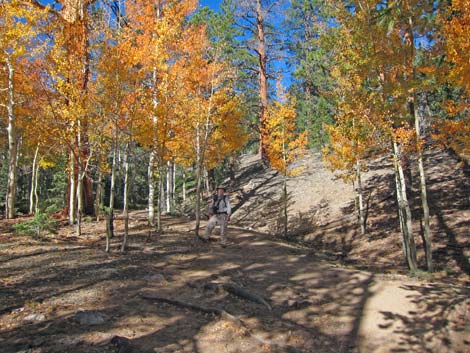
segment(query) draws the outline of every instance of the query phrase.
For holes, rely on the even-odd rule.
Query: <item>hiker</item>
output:
[[[201,238],[208,240],[215,226],[219,225],[220,227],[221,245],[225,246],[228,243],[226,235],[226,231],[227,225],[230,220],[231,212],[231,207],[229,197],[225,193],[226,190],[224,186],[218,186],[216,190],[217,190],[217,194],[213,196],[210,203],[209,210],[209,220],[207,224],[205,236]]]

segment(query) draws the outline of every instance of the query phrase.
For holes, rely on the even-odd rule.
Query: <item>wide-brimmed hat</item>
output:
[[[216,190],[223,189],[225,191],[226,191],[226,187],[222,185],[220,185],[216,187]]]

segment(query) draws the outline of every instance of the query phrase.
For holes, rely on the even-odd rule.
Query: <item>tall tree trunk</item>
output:
[[[365,235],[366,233],[365,215],[364,212],[363,196],[362,181],[361,168],[360,161],[361,160],[357,159],[356,164],[356,172],[357,188],[356,192],[357,192],[358,203],[359,223],[360,223],[361,235]]]
[[[15,203],[16,201],[17,173],[17,166],[18,152],[15,115],[14,110],[15,103],[14,96],[14,67],[9,59],[6,61],[8,69],[8,101],[7,105],[8,119],[8,125],[7,129],[8,135],[8,174],[6,198],[5,209],[5,217],[12,220],[16,215]]]
[[[35,182],[34,191],[34,199],[35,197],[34,211],[35,215],[38,211],[39,209],[38,203],[39,204],[38,185],[39,174],[40,168],[39,163],[36,167],[35,177],[34,184]]]
[[[103,207],[103,196],[104,192],[103,187],[103,172],[101,166],[98,166],[97,181],[97,185],[95,199],[95,210],[96,220],[100,222],[100,219]]]
[[[171,181],[172,175],[171,166],[171,162],[169,161],[167,161],[166,172],[166,212],[169,213],[171,212],[171,196],[172,188]]]
[[[183,166],[182,177],[182,197],[183,201],[186,201],[186,171],[184,167]]]
[[[36,164],[37,166],[37,161],[39,150],[39,144],[38,144],[35,150],[32,166],[32,173],[31,182],[30,197],[29,214],[31,214],[35,213],[35,197],[37,194],[36,190],[37,184],[37,179],[36,175],[37,171]]]
[[[75,175],[76,177],[75,168],[76,168],[75,163],[75,156],[73,151],[70,152],[69,179],[69,224],[72,225],[75,223],[76,219],[76,182]]]
[[[210,188],[209,178],[209,174],[206,168],[204,166],[203,168],[203,181],[205,192],[206,190],[206,195],[210,194],[211,189]]]
[[[77,191],[76,195],[77,201],[76,232],[77,236],[81,236],[81,226],[83,210],[83,179],[85,172],[83,169],[82,160],[82,141],[80,121],[79,121],[77,137],[77,144],[78,148],[77,157],[77,166],[78,170],[77,177]]]
[[[151,153],[150,151],[148,170],[148,223],[150,227],[155,227],[155,153],[153,147]]]
[[[424,144],[422,136],[420,117],[418,110],[417,94],[412,94],[409,98],[410,108],[409,106],[410,113],[414,118],[415,129],[416,133],[416,140],[418,155],[417,161],[419,174],[421,197],[423,213],[423,218],[424,228],[423,237],[426,261],[428,271],[433,271],[432,256],[432,250],[430,226],[429,211],[426,186],[426,179],[423,161],[423,155],[422,144]],[[409,39],[407,42],[410,50],[407,62],[408,66],[412,69],[412,79],[416,79],[417,75],[414,61],[417,53],[416,52],[415,41],[413,29],[414,29],[414,20],[413,15],[411,12],[408,18],[408,26],[406,30],[406,34]]]
[[[110,188],[109,209],[108,214],[110,223],[109,227],[110,231],[106,234],[109,239],[107,239],[107,247],[109,250],[109,246],[110,238],[114,238],[114,212],[115,192],[116,170],[117,166],[117,162],[118,136],[118,128],[116,122],[115,127],[115,131],[113,143],[113,147],[112,164],[110,180]]]
[[[283,207],[284,225],[283,234],[285,238],[287,237],[288,233],[288,202],[287,183],[287,177],[288,176],[284,175],[283,180]]]
[[[203,168],[202,161],[202,153],[200,137],[199,128],[199,123],[196,130],[197,137],[196,135],[196,202],[195,213],[196,219],[195,232],[196,236],[200,236],[199,235],[201,212],[201,202],[202,166]]]
[[[265,35],[265,20],[261,0],[256,0],[256,10],[257,14],[256,19],[256,25],[258,41],[258,56],[260,91],[259,90],[260,100],[259,120],[260,122],[260,143],[259,152],[261,160],[266,163],[268,162],[266,147],[267,138],[266,123],[266,117],[268,105],[268,89],[267,66],[268,59],[267,59]]]
[[[417,269],[417,265],[416,250],[412,228],[411,212],[406,192],[406,183],[403,169],[401,163],[401,148],[395,140],[393,141],[394,159],[395,170],[396,176],[397,196],[401,225],[402,234],[404,239],[405,255],[409,269],[414,273]]]
[[[430,226],[430,219],[428,202],[427,197],[427,192],[426,179],[423,160],[423,150],[422,145],[424,142],[422,137],[420,117],[417,107],[417,102],[413,96],[412,112],[414,116],[414,120],[416,132],[416,139],[418,155],[417,161],[420,181],[420,186],[423,215],[424,231],[423,236],[426,262],[428,271],[433,272],[432,255],[432,246]]]
[[[123,204],[124,227],[125,227],[123,240],[121,248],[121,253],[125,252],[128,240],[129,221],[128,204],[128,200],[129,178],[129,161],[130,143],[127,143],[126,150],[124,156],[124,169],[125,173],[124,180],[123,200],[124,206]]]
[[[172,163],[172,184],[171,203],[172,211],[174,211],[176,207],[176,174],[177,166],[173,160]]]
[[[161,163],[159,163],[158,166],[159,173],[158,178],[158,192],[157,213],[157,226],[156,228],[157,234],[161,234],[162,230],[162,217],[161,219],[162,211],[162,207],[164,196],[164,192],[163,177]]]
[[[78,176],[76,192],[77,203],[76,218],[76,234],[77,236],[81,236],[81,231],[83,208],[83,181],[80,175],[82,171],[82,166],[78,165],[79,176]]]
[[[111,240],[114,236],[114,211],[115,189],[116,170],[117,160],[117,149],[118,143],[117,138],[118,134],[117,125],[116,123],[115,129],[115,133],[113,141],[113,148],[112,163],[110,181],[110,188],[109,209],[106,214],[106,222],[107,226],[106,237],[106,252],[110,251]]]

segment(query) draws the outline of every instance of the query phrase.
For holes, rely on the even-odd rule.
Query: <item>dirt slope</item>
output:
[[[403,256],[394,192],[394,179],[391,159],[384,158],[368,161],[368,170],[364,176],[365,199],[368,206],[367,221],[368,234],[362,237],[357,230],[354,189],[326,169],[319,154],[313,154],[301,162],[305,172],[288,180],[288,187],[290,191],[289,210],[289,227],[292,239],[330,255],[333,260],[378,271],[393,271],[406,272]],[[470,170],[459,162],[451,153],[438,149],[431,149],[425,152],[425,166],[427,177],[433,247],[433,257],[436,263],[436,270],[455,275],[470,276]],[[281,233],[281,205],[279,201],[282,178],[274,172],[261,166],[256,156],[244,156],[241,161],[240,170],[232,194],[235,204],[234,222],[242,227],[271,235]],[[410,197],[413,211],[415,239],[421,268],[425,268],[424,253],[420,236],[421,224],[421,213],[419,179],[414,167],[410,177]],[[416,161],[410,160],[410,165],[414,165]]]
[[[342,209],[348,205],[354,198],[354,191],[351,185],[346,184],[325,167],[319,154],[315,153],[302,159],[294,168],[301,166],[302,172],[298,175],[288,179],[289,207],[289,228],[291,233],[296,234],[310,232],[312,228],[325,224],[331,219],[339,217],[342,213]],[[281,196],[282,192],[282,176],[275,172],[265,167],[261,164],[257,155],[245,155],[240,162],[240,170],[236,177],[236,184],[233,189],[235,207],[234,222],[245,227],[250,227],[258,231],[273,234],[279,233],[282,228],[279,220],[282,212]]]
[[[85,223],[83,239],[75,239],[71,228],[64,228],[58,236],[46,242],[37,242],[5,233],[0,236],[0,346],[3,353],[94,352],[98,353],[197,352],[201,353],[242,352],[332,352],[468,352],[470,348],[470,306],[468,282],[446,281],[425,282],[397,275],[386,276],[339,266],[307,248],[274,241],[263,235],[231,228],[230,235],[234,243],[226,248],[220,247],[216,235],[211,243],[202,243],[189,231],[194,224],[178,219],[165,219],[166,233],[160,237],[148,240],[145,213],[132,213],[129,254],[121,255],[117,253],[120,238],[114,239],[113,254],[104,254],[104,223]],[[142,298],[142,294],[223,310],[241,320],[205,314],[179,306]],[[272,308],[232,295],[214,284],[232,283],[265,298]],[[102,318],[94,325],[79,322],[83,311]],[[122,222],[118,220],[116,229],[122,229]]]

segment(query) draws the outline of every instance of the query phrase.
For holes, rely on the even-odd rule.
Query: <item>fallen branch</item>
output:
[[[194,304],[183,302],[178,300],[161,297],[155,296],[151,296],[144,294],[140,294],[140,297],[147,300],[151,300],[169,304],[181,307],[206,314],[210,314],[222,316],[225,314],[231,315],[220,309],[210,307],[206,307]]]
[[[241,287],[235,284],[231,283],[226,283],[221,285],[223,289],[230,293],[243,299],[244,299],[263,305],[268,308],[271,312],[272,308],[271,305],[263,298],[260,296],[254,293],[252,293]]]
[[[248,335],[259,343],[270,347],[275,350],[282,350],[283,352],[298,353],[301,352],[294,347],[288,346],[282,346],[275,343],[268,342],[263,338],[254,333],[243,323],[241,319],[229,313],[224,310],[212,307],[207,307],[191,303],[183,302],[179,300],[166,298],[165,297],[153,296],[141,293],[139,294],[142,299],[155,301],[172,305],[188,309],[196,312],[200,312],[206,314],[210,314],[219,316],[224,319],[228,320],[236,324],[243,334]]]

